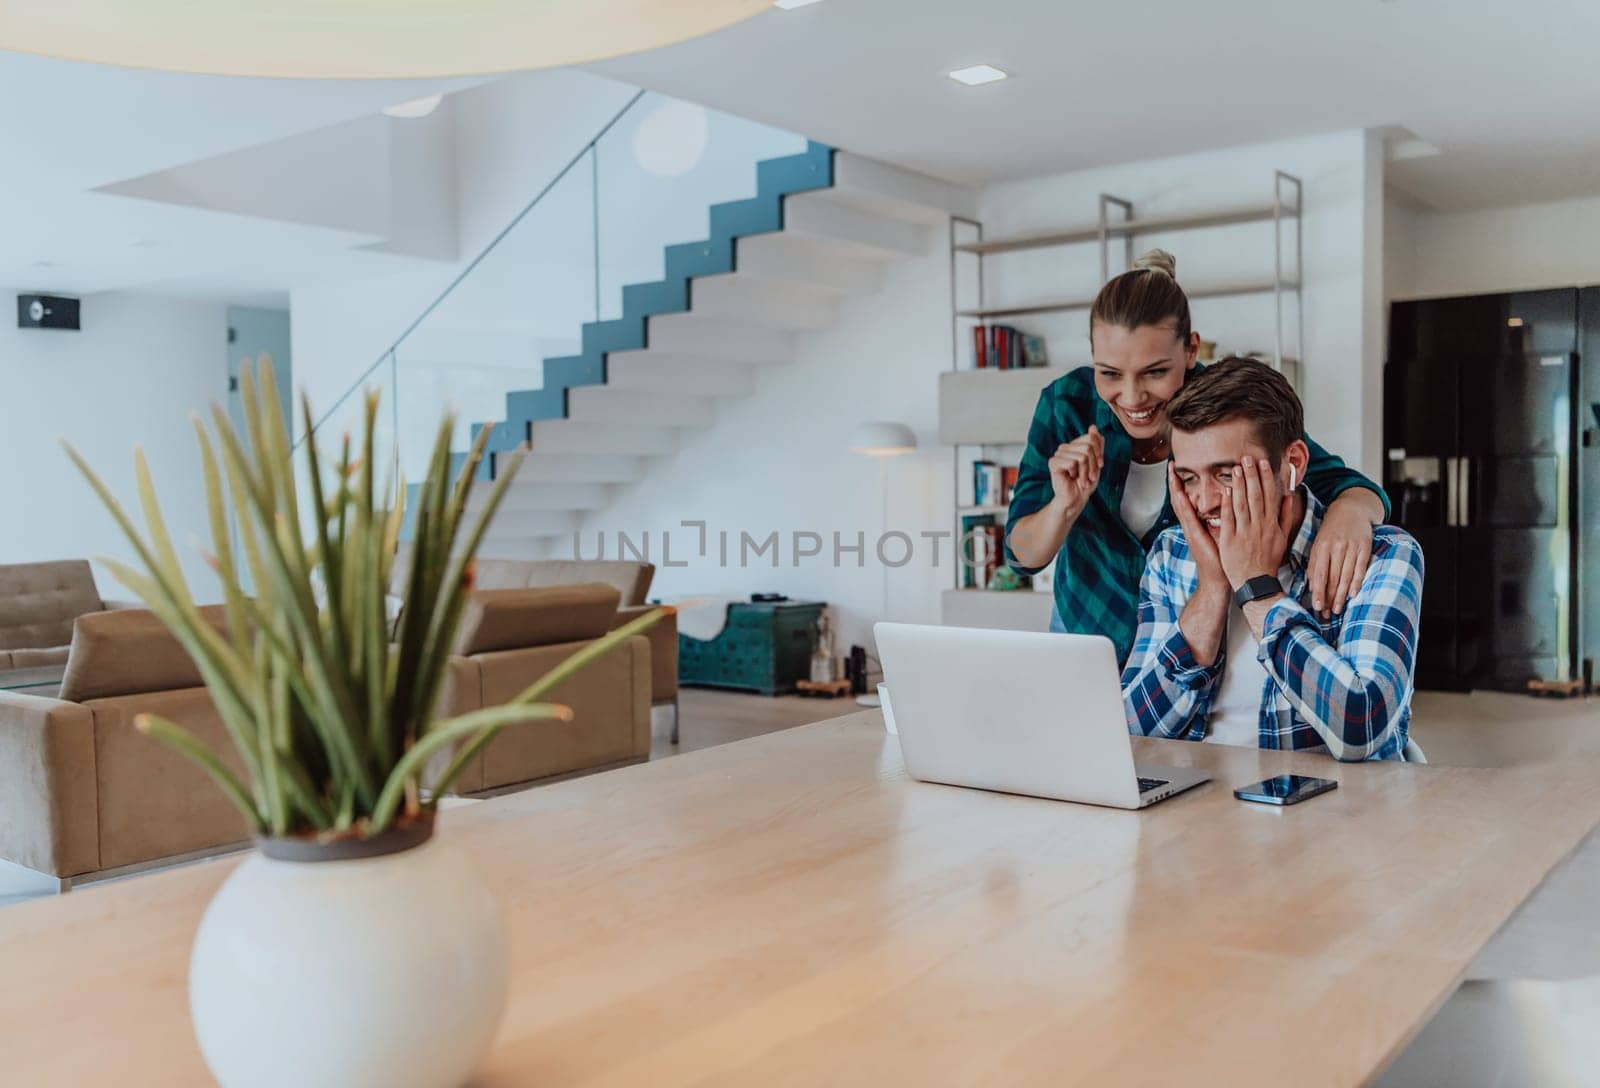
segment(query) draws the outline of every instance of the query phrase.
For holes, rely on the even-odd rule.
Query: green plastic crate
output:
[[[770,696],[795,690],[796,681],[809,677],[811,656],[816,646],[816,623],[825,605],[821,602],[730,603],[725,627],[713,640],[703,641],[679,634],[679,684],[751,690]]]

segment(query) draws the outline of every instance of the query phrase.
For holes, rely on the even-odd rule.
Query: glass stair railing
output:
[[[645,348],[650,316],[690,311],[692,278],[734,271],[737,238],[783,229],[783,196],[832,185],[832,150],[783,131],[642,91],[607,124],[316,423],[313,434],[323,447],[344,433],[358,433],[364,389],[381,392],[379,455],[396,463],[404,481],[421,480],[441,412],[452,407],[459,423],[451,448],[462,459],[482,426],[493,428],[481,477],[492,478],[495,458],[528,442],[533,422],[565,418],[569,389],[605,382],[607,353]]]

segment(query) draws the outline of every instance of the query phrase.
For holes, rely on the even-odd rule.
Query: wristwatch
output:
[[[1284,591],[1278,578],[1270,575],[1260,575],[1248,579],[1235,590],[1233,596],[1235,603],[1241,607],[1255,600],[1282,594]]]

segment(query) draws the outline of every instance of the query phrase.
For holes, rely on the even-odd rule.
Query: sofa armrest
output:
[[[642,634],[650,643],[651,663],[651,701],[658,704],[676,699],[678,689],[678,641],[677,618],[675,613],[668,615]],[[647,614],[661,606],[639,605],[619,607],[612,623],[613,629]]]
[[[59,877],[70,877],[99,869],[98,813],[93,715],[89,709],[77,704],[12,692],[0,692],[0,857],[26,867]]]

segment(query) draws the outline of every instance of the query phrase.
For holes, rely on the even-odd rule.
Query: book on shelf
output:
[[[996,369],[1005,370],[1049,366],[1044,338],[1023,332],[1010,325],[980,325],[973,326],[973,365],[975,369]]]
[[[1009,506],[1011,502],[1019,474],[1019,466],[1010,465],[1001,467],[1000,494],[1000,502],[1004,505]]]
[[[961,570],[961,586],[965,589],[1027,589],[1033,587],[1033,577],[1013,570],[1005,561],[1003,521],[993,514],[970,514],[961,516],[961,538],[958,542],[957,557]],[[1007,573],[997,579],[1003,569]]]
[[[963,588],[985,588],[997,560],[995,546],[1000,529],[993,514],[970,514],[961,516],[961,539],[958,543],[957,556],[961,566],[961,583]]]
[[[992,460],[975,460],[973,464],[973,485],[974,505],[979,506],[1001,505],[1003,501],[1002,496],[1002,484],[1003,474],[1000,466]]]

